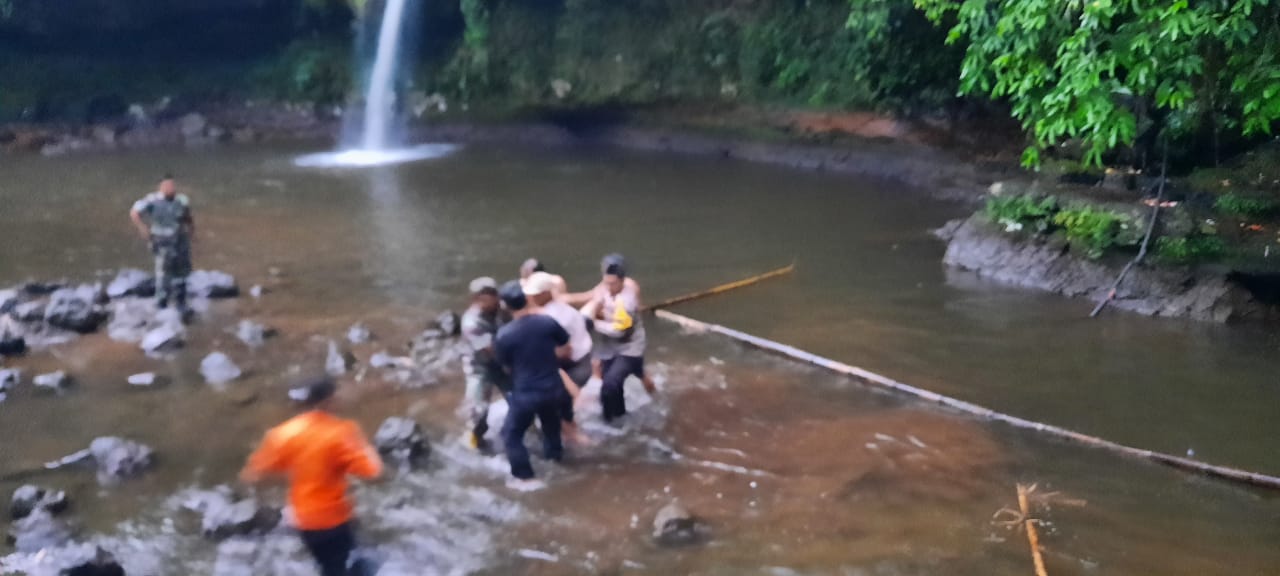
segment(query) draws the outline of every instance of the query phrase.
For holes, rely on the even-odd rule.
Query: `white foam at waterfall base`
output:
[[[353,149],[304,155],[293,160],[296,166],[310,168],[360,168],[389,165],[444,157],[457,150],[458,146],[450,144],[425,144],[406,148],[378,150]]]

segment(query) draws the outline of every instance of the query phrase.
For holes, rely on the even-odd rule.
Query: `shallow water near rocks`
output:
[[[795,276],[679,308],[679,312],[785,342],[989,407],[1137,445],[1278,474],[1274,333],[1260,328],[1149,320],[1121,314],[1086,321],[1089,303],[991,286],[941,269],[942,246],[926,232],[965,211],[892,184],[717,161],[590,150],[468,147],[434,160],[363,170],[318,170],[296,167],[293,160],[310,149],[250,148],[156,151],[55,158],[5,157],[0,165],[0,286],[31,278],[92,279],[98,271],[148,266],[145,248],[132,234],[125,211],[164,171],[174,171],[193,199],[200,228],[196,266],[233,272],[247,295],[213,305],[191,328],[185,350],[155,359],[102,333],[13,361],[27,376],[65,368],[77,384],[63,395],[40,395],[24,383],[0,403],[0,477],[85,448],[96,435],[119,435],[151,444],[160,456],[154,471],[119,487],[99,488],[91,470],[68,469],[24,478],[70,492],[75,517],[135,574],[313,574],[299,543],[288,531],[215,545],[196,536],[172,501],[183,489],[229,483],[263,430],[291,415],[286,393],[296,375],[323,367],[328,345],[361,321],[374,337],[350,348],[363,365],[343,380],[342,410],[372,432],[387,415],[413,416],[436,444],[429,469],[358,489],[364,543],[386,574],[690,574],[1022,575],[1031,572],[1026,536],[991,524],[995,511],[1016,504],[1016,482],[1033,483],[1087,504],[1052,506],[1043,537],[1050,574],[1273,574],[1280,570],[1280,503],[1272,496],[974,421],[861,387],[843,378],[750,351],[713,336],[685,335],[651,318],[650,368],[663,385],[658,399],[630,389],[634,412],[622,430],[604,426],[588,411],[584,426],[598,445],[574,452],[563,466],[534,461],[548,488],[519,494],[505,488],[505,460],[471,454],[458,445],[461,377],[455,370],[433,385],[404,386],[394,371],[366,367],[373,354],[406,355],[406,343],[441,310],[463,308],[465,285],[475,276],[511,277],[522,258],[536,254],[577,288],[589,285],[601,253],[626,252],[650,302],[798,261]],[[651,542],[653,514],[675,497],[705,520],[711,539],[702,545],[667,550]],[[215,349],[229,355],[246,374],[222,389],[202,384],[199,361]],[[274,327],[280,335],[251,348],[234,335],[242,318]],[[162,386],[131,388],[126,378],[155,371]],[[34,559],[11,555],[1,565],[18,570]],[[5,480],[0,495],[22,482]]]

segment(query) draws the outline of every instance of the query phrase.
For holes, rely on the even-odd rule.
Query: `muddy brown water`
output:
[[[1113,314],[1087,321],[1089,303],[1003,288],[940,267],[941,245],[926,232],[965,211],[894,184],[724,162],[612,151],[475,146],[443,159],[388,168],[344,171],[295,169],[296,148],[249,148],[135,152],[59,158],[0,158],[0,286],[29,278],[92,278],[96,271],[148,264],[125,218],[129,203],[152,187],[157,173],[174,170],[193,199],[199,221],[198,267],[223,269],[270,290],[263,298],[217,303],[194,327],[189,349],[167,360],[146,359],[133,346],[94,336],[11,362],[30,373],[65,367],[78,384],[63,396],[42,396],[24,386],[0,404],[0,476],[76,450],[103,433],[127,436],[155,445],[161,457],[154,472],[120,487],[103,489],[84,471],[66,470],[34,478],[70,490],[86,533],[117,550],[134,574],[234,573],[233,551],[191,536],[169,498],[185,488],[229,482],[262,430],[291,414],[283,393],[296,373],[320,366],[326,342],[363,320],[378,339],[354,349],[362,360],[380,349],[395,352],[439,310],[462,307],[461,291],[474,275],[512,276],[520,259],[536,254],[576,286],[587,286],[602,252],[625,251],[651,302],[798,261],[795,276],[679,308],[682,313],[785,342],[986,406],[1136,445],[1279,474],[1275,333],[1260,327],[1227,327]],[[942,412],[707,336],[684,335],[651,319],[651,365],[665,391],[652,402],[630,390],[639,407],[622,433],[587,420],[597,446],[575,452],[563,467],[534,462],[551,483],[546,491],[517,495],[503,488],[503,461],[466,454],[456,446],[460,376],[420,390],[403,389],[376,371],[344,382],[341,408],[371,431],[386,415],[409,414],[425,423],[438,448],[431,470],[360,489],[365,533],[390,574],[894,574],[1019,575],[1032,571],[1025,536],[991,523],[995,511],[1016,504],[1014,484],[1025,481],[1087,504],[1052,504],[1042,538],[1051,574],[1280,574],[1280,502],[1271,494],[1223,484]],[[705,544],[670,550],[651,543],[653,513],[675,497],[706,520],[712,536]],[[289,534],[276,534],[239,573],[308,575],[310,568]],[[214,348],[228,352],[249,374],[221,392],[199,383],[198,359]],[[226,330],[242,317],[279,327],[282,336],[249,351]],[[129,389],[126,375],[154,369],[171,381],[156,390]]]

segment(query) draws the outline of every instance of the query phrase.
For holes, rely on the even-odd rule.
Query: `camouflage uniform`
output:
[[[171,297],[179,308],[186,308],[186,280],[192,269],[190,253],[190,230],[191,214],[188,197],[179,193],[170,201],[160,193],[155,191],[135,203],[133,209],[145,218],[150,231],[150,242],[155,261],[156,298],[160,307],[166,307]]]
[[[510,319],[503,310],[487,315],[473,305],[463,315],[461,321],[461,332],[466,344],[466,351],[463,356],[463,367],[466,380],[466,405],[471,419],[472,431],[477,438],[483,438],[488,429],[487,418],[490,398],[495,388],[506,394],[510,388],[510,377],[494,357],[492,346],[499,328]]]

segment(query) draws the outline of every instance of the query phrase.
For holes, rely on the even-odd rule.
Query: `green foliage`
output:
[[[1256,218],[1271,215],[1280,210],[1280,199],[1269,197],[1231,193],[1226,193],[1217,198],[1214,205],[1215,210],[1221,213],[1241,218]]]
[[[324,104],[342,102],[353,86],[352,66],[349,40],[342,38],[320,38],[294,42],[284,49],[274,60],[263,63],[254,78],[254,91],[264,92],[273,97],[294,101],[307,101]]]
[[[1063,210],[1054,215],[1052,221],[1054,225],[1062,228],[1071,244],[1084,249],[1087,256],[1091,258],[1099,258],[1109,249],[1117,244],[1117,238],[1121,231],[1121,226],[1124,219],[1113,212],[1086,206],[1078,208]]]
[[[1215,236],[1196,234],[1191,236],[1175,238],[1167,237],[1162,237],[1156,240],[1155,254],[1157,261],[1168,264],[1187,264],[1218,259],[1225,255],[1227,251],[1226,245],[1221,238]]]
[[[991,196],[986,200],[985,213],[991,221],[1008,225],[1012,223],[1033,227],[1038,231],[1042,232],[1046,230],[1051,218],[1058,211],[1058,203],[1056,198],[1051,196],[1042,198],[1031,195],[1016,195],[1012,196]]]
[[[1077,139],[1083,145],[1085,162],[1098,165],[1106,151],[1132,144],[1144,130],[1160,129],[1151,122],[1161,119],[1172,130],[1193,131],[1206,118],[1216,126],[1239,129],[1245,134],[1268,133],[1280,116],[1280,68],[1276,43],[1280,41],[1275,0],[998,0],[914,0],[934,22],[950,24],[948,43],[965,44],[966,51],[960,75],[961,91],[1010,101],[1013,113],[1041,148]],[[1029,152],[1023,161],[1034,165],[1039,156]]]

